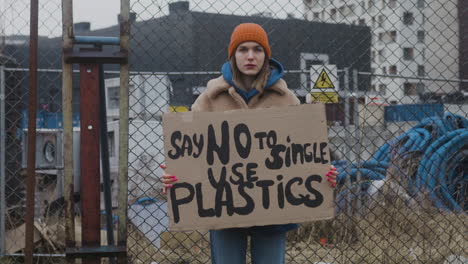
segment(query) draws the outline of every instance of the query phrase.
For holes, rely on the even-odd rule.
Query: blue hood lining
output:
[[[230,62],[229,62],[224,63],[221,70],[224,79],[229,85],[233,86],[236,90],[247,103],[254,96],[260,92],[254,88],[248,92],[241,89],[234,85],[233,80],[232,72]],[[270,87],[280,79],[284,74],[284,68],[282,64],[278,61],[272,58],[270,60],[270,64],[272,67],[270,75],[268,80],[264,89],[268,89]]]

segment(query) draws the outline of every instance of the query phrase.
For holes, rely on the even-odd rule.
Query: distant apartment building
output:
[[[460,83],[446,80],[458,80],[461,75],[460,51],[459,46],[461,42],[458,22],[459,8],[457,4],[458,0],[314,0],[304,0],[305,12],[305,20],[333,23],[340,23],[370,26],[372,34],[371,57],[371,72],[377,74],[403,76],[412,78],[398,78],[375,76],[371,78],[369,93],[377,95],[388,103],[414,103],[419,101],[419,96],[423,94],[445,94],[460,90]]]

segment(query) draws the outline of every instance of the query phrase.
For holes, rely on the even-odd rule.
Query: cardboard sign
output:
[[[178,177],[178,181],[168,191],[170,230],[203,230],[276,224],[295,223],[333,218],[334,214],[332,189],[327,181],[325,175],[329,169],[329,153],[324,104],[311,104],[307,105],[250,110],[239,110],[223,112],[206,112],[168,113],[163,115],[163,125],[167,172]]]

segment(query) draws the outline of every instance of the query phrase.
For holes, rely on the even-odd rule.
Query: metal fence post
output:
[[[350,120],[351,115],[350,110],[350,100],[349,77],[349,68],[344,68],[344,96],[345,94],[344,102],[344,128],[346,147],[346,165],[345,169],[347,177],[345,179],[345,187],[348,192],[346,196],[346,202],[345,200],[346,207],[347,221],[350,222],[351,208],[351,177],[349,177],[351,174],[351,165],[353,161],[351,158],[352,150],[350,145],[352,140]]]
[[[77,175],[73,175],[73,116],[72,103],[73,97],[72,86],[73,64],[65,63],[64,56],[62,56],[62,91],[63,125],[63,138],[64,150],[63,154],[64,158],[64,189],[65,211],[65,244],[67,248],[75,247],[74,194],[74,178]],[[62,18],[63,30],[62,34],[63,42],[63,51],[72,49],[73,45],[72,41],[73,35],[73,27],[72,23],[73,19],[73,15],[72,0],[62,0]],[[67,258],[67,264],[75,263],[75,260],[71,258]]]
[[[5,195],[6,187],[5,161],[6,141],[6,137],[5,120],[6,116],[5,107],[6,100],[5,87],[5,68],[2,64],[0,67],[0,256],[4,255],[6,251],[5,241],[6,237],[5,228],[6,206],[6,193]]]
[[[357,144],[355,144],[356,150],[356,165],[357,163],[356,180],[358,186],[356,189],[357,202],[356,207],[357,205],[357,213],[360,214],[362,205],[361,196],[361,192],[359,187],[361,183],[360,162],[361,164],[361,144],[362,144],[360,120],[359,112],[358,93],[358,70],[354,68],[352,72],[353,84],[353,91],[354,109],[353,107],[354,113],[354,122],[355,128],[354,132],[355,132],[354,136]]]
[[[120,65],[120,84],[119,129],[119,149],[118,180],[119,184],[118,193],[118,235],[117,246],[127,246],[127,217],[128,185],[128,153],[129,131],[129,65],[128,62]],[[121,0],[120,19],[120,45],[121,51],[129,52],[130,48],[130,0]],[[118,263],[122,264],[127,262],[127,257],[118,257]]]
[[[35,168],[36,164],[36,158],[35,154],[36,146],[36,121],[37,101],[38,75],[37,77],[38,59],[38,0],[31,0],[30,15],[31,22],[30,20],[29,61],[29,66],[30,70],[29,75],[28,114],[28,143],[27,166],[26,195],[26,215],[25,220],[26,224],[25,239],[25,263],[29,264],[33,264],[34,240],[34,219],[36,176],[36,172]]]

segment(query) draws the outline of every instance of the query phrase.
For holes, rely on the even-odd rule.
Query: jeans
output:
[[[251,252],[252,264],[285,264],[285,253],[286,231],[266,232],[257,232],[249,230],[249,228],[230,228],[232,229],[212,230],[210,232],[211,253],[212,263],[215,264],[246,264],[247,237],[251,235]]]

